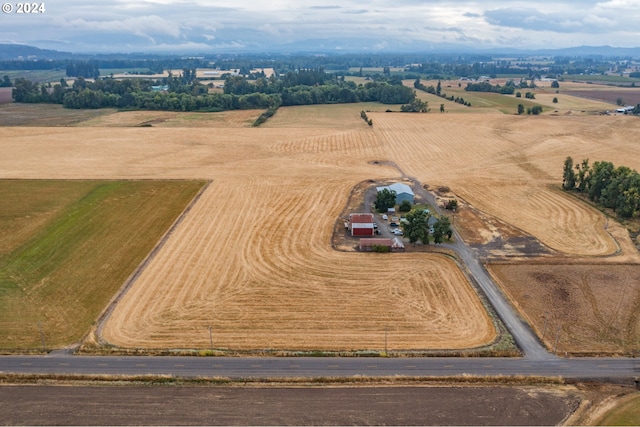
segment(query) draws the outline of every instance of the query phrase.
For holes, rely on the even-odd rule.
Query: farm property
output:
[[[211,326],[215,348],[335,350],[383,349],[387,330],[389,350],[460,349],[487,345],[496,338],[496,330],[463,273],[449,257],[435,253],[367,254],[333,251],[330,235],[354,185],[369,179],[398,180],[398,171],[383,161],[393,162],[406,174],[429,186],[447,186],[466,203],[524,235],[533,236],[554,255],[554,264],[579,259],[617,269],[616,262],[638,264],[637,251],[619,225],[593,208],[558,191],[564,157],[604,160],[640,169],[640,152],[630,141],[640,132],[638,118],[599,116],[520,116],[492,113],[438,114],[368,113],[374,124],[371,128],[360,119],[357,103],[352,116],[321,113],[313,118],[316,127],[299,127],[293,119],[301,110],[281,108],[270,125],[263,128],[227,127],[213,120],[216,133],[205,127],[127,128],[0,128],[1,169],[3,178],[102,178],[205,179],[214,181],[114,310],[103,330],[103,338],[117,346],[143,348],[209,348]],[[620,318],[630,319],[639,308],[623,306]],[[500,228],[484,236],[487,243],[500,238]],[[531,317],[525,304],[518,304]],[[135,123],[146,121],[137,115]]]

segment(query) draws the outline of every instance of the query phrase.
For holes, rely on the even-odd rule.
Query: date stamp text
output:
[[[39,3],[35,2],[27,3],[29,2],[21,3],[23,2],[14,3],[8,2],[4,2],[1,7],[2,12],[6,14],[44,14],[46,11],[45,3],[43,2]]]

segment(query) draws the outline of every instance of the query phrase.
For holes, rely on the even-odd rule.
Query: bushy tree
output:
[[[576,183],[576,176],[574,170],[573,161],[572,157],[568,156],[564,162],[563,177],[563,181],[562,185],[563,189],[567,190],[571,190],[575,189]]]
[[[403,200],[400,204],[398,209],[400,213],[401,212],[407,212],[411,211],[412,207],[412,206],[411,202],[407,200]]]
[[[441,216],[433,225],[433,233],[434,243],[438,244],[442,242],[445,236],[450,240],[452,235],[451,222],[450,224],[449,218],[445,216]]]
[[[374,206],[378,212],[385,213],[387,212],[388,208],[391,208],[395,206],[396,196],[396,191],[385,188],[381,191],[377,191],[377,198],[375,202],[374,201]]]
[[[414,244],[419,241],[427,245],[429,241],[429,236],[428,223],[430,215],[423,209],[414,209],[406,215],[406,220],[402,225],[404,236],[408,238],[410,243]]]
[[[538,115],[543,111],[541,106],[537,105],[529,109],[528,110],[528,114]]]
[[[580,165],[576,165],[575,168],[577,170],[576,181],[577,189],[581,192],[579,193],[584,193],[587,186],[587,175],[590,169],[589,164],[589,160],[584,158]]]
[[[407,104],[401,106],[401,111],[404,112],[420,112],[424,113],[428,111],[428,103],[417,98],[415,98],[411,103]]]

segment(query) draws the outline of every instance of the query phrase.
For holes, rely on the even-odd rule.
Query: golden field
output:
[[[401,179],[397,170],[372,161],[393,161],[405,174],[431,186],[447,186],[464,202],[538,239],[541,243],[563,257],[638,263],[637,252],[618,224],[587,205],[558,191],[564,158],[604,160],[640,169],[639,148],[630,143],[640,130],[638,118],[603,116],[518,116],[487,112],[410,114],[369,112],[375,126],[369,127],[360,119],[358,103],[338,114],[310,109],[283,108],[261,128],[238,126],[211,119],[208,125],[188,127],[171,126],[142,128],[108,127],[108,123],[157,121],[157,113],[118,113],[98,118],[92,127],[60,128],[0,128],[0,178],[98,179],[102,178],[203,179],[214,181],[118,305],[103,329],[104,340],[121,347],[162,348],[208,348],[211,326],[215,348],[336,350],[383,349],[386,329],[389,350],[458,349],[487,345],[496,338],[496,329],[463,273],[449,257],[429,252],[384,255],[334,251],[331,247],[331,231],[354,186],[367,179]],[[245,117],[231,122],[249,122]]]

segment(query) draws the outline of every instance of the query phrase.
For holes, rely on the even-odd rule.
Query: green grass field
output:
[[[77,342],[86,333],[118,289],[155,245],[204,184],[202,181],[168,181],[0,180],[0,228],[3,232],[0,242],[0,349],[8,351],[41,349],[43,345],[40,333],[42,329],[47,349],[62,347]]]
[[[98,71],[100,71],[100,76],[109,76],[112,74],[137,73],[147,74],[152,73],[147,67],[141,68],[131,67],[133,68],[102,68]]]
[[[565,75],[561,78],[566,81],[594,82],[602,84],[602,83],[621,84],[629,85],[634,82],[636,85],[640,85],[640,79],[636,78],[630,78],[625,76],[613,75]]]
[[[62,78],[66,78],[66,70],[62,69],[58,70],[0,70],[0,78],[6,75],[13,81],[17,78],[24,78],[36,83],[57,82]]]
[[[598,423],[597,425],[608,426],[635,426],[640,425],[640,394],[637,393],[634,397],[608,412]]]

